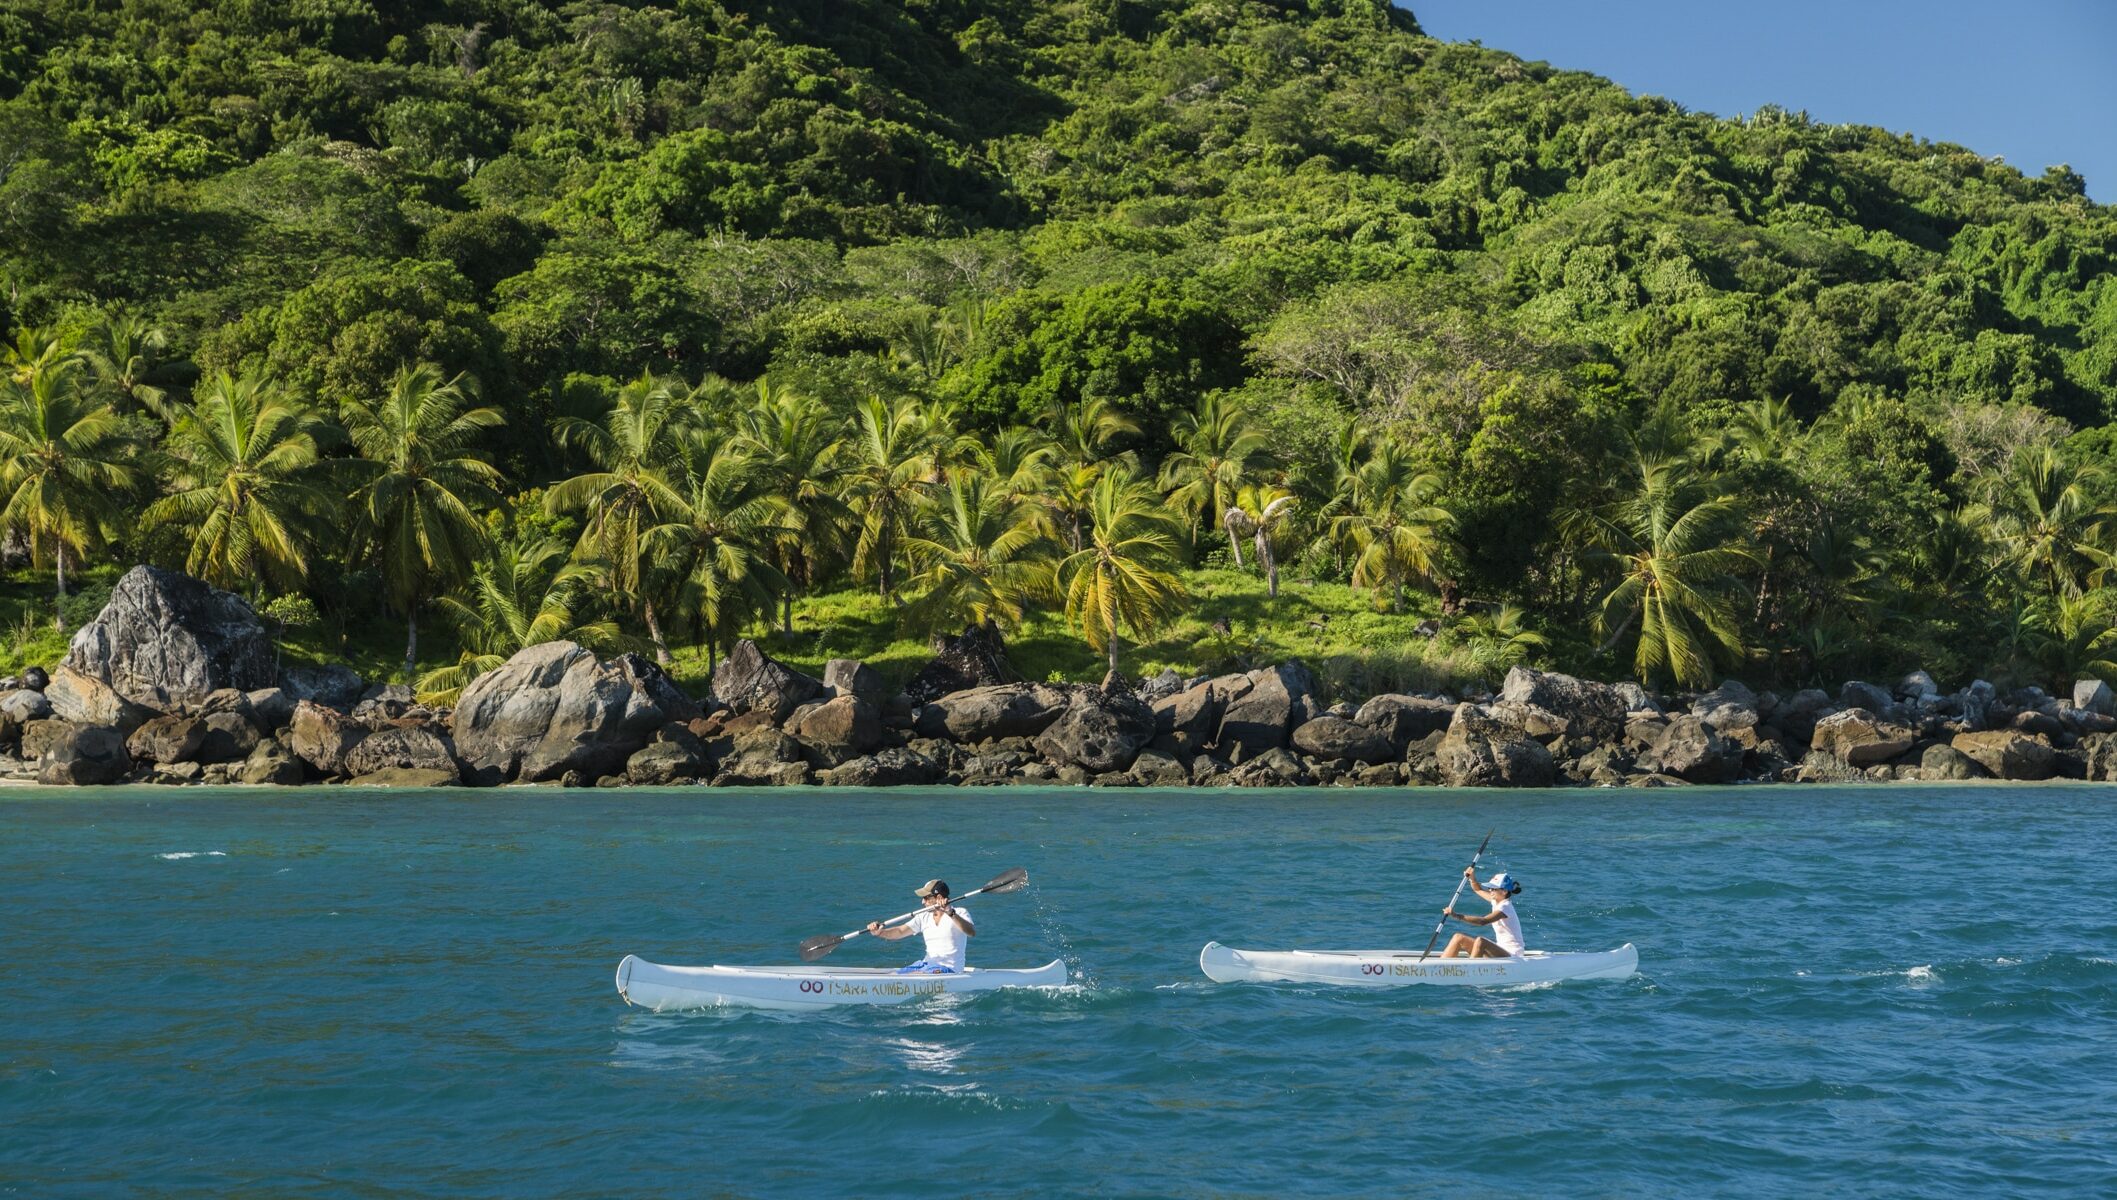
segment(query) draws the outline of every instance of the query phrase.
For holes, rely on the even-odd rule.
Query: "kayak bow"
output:
[[[1033,969],[967,969],[959,974],[899,974],[888,968],[851,968],[806,965],[757,967],[721,966],[684,967],[656,964],[628,955],[618,964],[615,986],[627,1003],[659,1011],[727,1006],[791,1010],[809,1010],[849,1004],[894,1004],[926,996],[966,994],[1015,987],[1053,988],[1066,983],[1066,969],[1059,959]]]

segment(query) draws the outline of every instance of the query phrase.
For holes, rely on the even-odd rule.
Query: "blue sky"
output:
[[[1771,102],[1825,121],[1875,125],[2003,158],[2032,176],[2062,161],[2086,177],[2090,196],[2103,203],[2117,202],[2117,0],[2016,0],[1973,4],[1960,0],[1775,0],[1768,4],[1688,0],[1402,0],[1430,35],[1452,41],[1474,41],[1527,58],[1605,76],[1635,92],[1662,95],[1693,110],[1732,116]]]

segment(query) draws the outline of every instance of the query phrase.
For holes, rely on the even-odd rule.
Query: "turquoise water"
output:
[[[1423,1195],[1462,1190],[1567,1195],[2109,1195],[2117,1167],[2117,788],[1898,787],[1607,792],[588,792],[112,791],[0,794],[0,1193],[34,1196],[1045,1195]],[[797,941],[911,908],[910,888],[937,873],[964,889],[1014,864],[1032,873],[1029,891],[975,901],[974,964],[1024,966],[1064,957],[1076,987],[812,1014],[643,1012],[620,1002],[610,976],[625,952],[666,963],[790,962]],[[1247,948],[1419,945],[1486,827],[1499,827],[1488,861],[1517,873],[1530,944],[1558,950],[1639,945],[1639,977],[1507,991],[1211,985],[1195,965],[1208,938]],[[832,963],[892,965],[917,946],[858,939]]]

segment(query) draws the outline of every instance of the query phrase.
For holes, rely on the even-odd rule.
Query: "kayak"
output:
[[[1583,978],[1626,978],[1636,973],[1638,954],[1630,942],[1610,952],[1552,953],[1531,950],[1520,956],[1501,958],[1442,958],[1405,950],[1337,951],[1243,951],[1208,942],[1200,954],[1200,969],[1215,982],[1282,981],[1372,987],[1424,984],[1483,986],[1504,986]]]
[[[899,974],[889,968],[853,968],[807,965],[759,967],[719,966],[686,967],[656,964],[628,955],[617,965],[616,988],[627,1003],[657,1011],[725,1006],[793,1010],[819,1009],[849,1004],[892,1004],[932,995],[974,993],[1013,987],[1054,988],[1066,983],[1066,968],[1059,959],[1033,969],[968,969],[953,975]]]

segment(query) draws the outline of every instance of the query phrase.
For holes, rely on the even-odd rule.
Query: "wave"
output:
[[[159,859],[173,861],[189,859],[199,857],[226,857],[226,851],[212,850],[210,851],[187,851],[160,853],[155,856]]]

